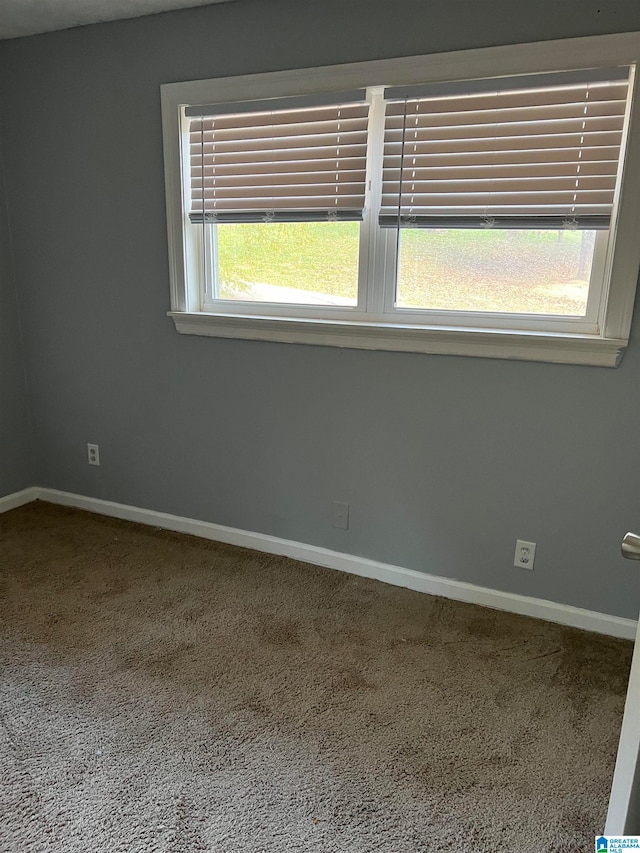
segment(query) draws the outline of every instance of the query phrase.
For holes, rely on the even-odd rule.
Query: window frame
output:
[[[640,62],[640,33],[619,34],[469,50],[422,56],[169,84],[161,87],[171,291],[171,315],[180,333],[365,348],[617,366],[628,342],[640,260],[640,243],[635,232],[640,217],[640,109],[638,105],[638,82],[631,71],[628,128],[620,156],[624,164],[624,178],[612,221],[602,293],[590,290],[587,317],[576,320],[550,316],[393,308],[393,320],[388,312],[391,281],[395,287],[395,230],[377,228],[377,199],[370,199],[360,229],[370,232],[360,239],[359,307],[332,306],[309,310],[304,306],[237,303],[224,305],[226,311],[211,311],[211,303],[203,303],[202,273],[185,275],[185,262],[200,251],[201,229],[185,228],[183,191],[189,191],[188,161],[181,161],[183,106],[252,100],[367,88],[380,92],[383,86],[390,86],[539,73],[612,65],[634,65]],[[374,150],[370,139],[367,167],[370,173],[380,167],[381,150]],[[363,298],[368,311],[361,311]]]

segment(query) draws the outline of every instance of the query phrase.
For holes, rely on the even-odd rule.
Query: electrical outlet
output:
[[[341,529],[348,530],[349,526],[349,504],[344,502],[334,502],[333,505],[332,526]]]
[[[536,543],[521,540],[517,540],[514,559],[514,567],[524,568],[529,570],[533,570],[534,566],[535,553],[536,549]]]
[[[88,461],[89,465],[100,466],[99,449],[99,445],[95,444],[87,444],[87,449]]]

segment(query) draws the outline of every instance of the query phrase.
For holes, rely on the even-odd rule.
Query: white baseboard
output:
[[[0,498],[0,514],[34,501],[39,498],[40,490],[36,487],[30,487]]]
[[[206,522],[46,488],[34,488],[32,498],[144,524],[277,555],[373,579],[433,595],[484,606],[621,638],[635,639],[637,625],[636,621],[545,600],[485,588],[472,584],[454,580],[294,541]]]

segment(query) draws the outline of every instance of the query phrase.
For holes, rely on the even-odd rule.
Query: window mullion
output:
[[[378,219],[382,196],[382,168],[384,144],[384,100],[382,87],[373,87],[368,90],[370,106],[368,139],[367,144],[367,176],[368,198],[365,217],[361,229],[361,258],[364,275],[360,276],[360,296],[364,295],[364,300],[359,302],[373,319],[384,312],[384,293],[386,258],[386,239],[379,226]]]
[[[380,158],[376,162],[376,180],[378,184],[379,200],[376,207],[374,224],[376,240],[375,250],[376,254],[376,271],[374,284],[375,296],[375,312],[381,320],[389,320],[389,315],[395,311],[397,270],[398,234],[395,228],[380,228],[379,215],[382,208],[384,181],[383,183],[384,172],[385,122],[386,101],[383,89],[377,105],[377,116],[380,122],[376,126],[376,155]]]

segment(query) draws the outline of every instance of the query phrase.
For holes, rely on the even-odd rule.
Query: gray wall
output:
[[[2,164],[2,153],[0,149],[0,497],[13,493],[33,484],[34,474],[24,361],[15,286]]]
[[[638,571],[619,557],[619,542],[626,529],[640,529],[640,319],[623,364],[618,370],[312,347],[179,336],[165,313],[169,307],[159,87],[164,82],[640,28],[638,2],[471,0],[321,0],[239,0],[234,3],[30,38],[0,45],[0,79],[4,80],[3,136],[31,387],[34,400],[42,485],[286,537],[479,584],[635,618],[640,604]],[[516,537],[538,542],[535,572],[512,568]],[[332,529],[329,504],[335,499],[351,502],[351,530]],[[100,443],[102,466],[94,469],[86,464],[86,441]]]

